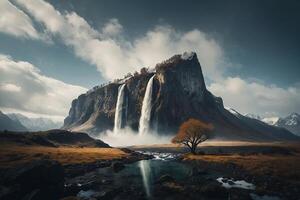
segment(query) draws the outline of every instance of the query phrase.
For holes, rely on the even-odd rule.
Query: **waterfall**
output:
[[[122,126],[122,116],[123,116],[122,114],[124,98],[124,92],[125,84],[124,84],[120,86],[119,86],[118,90],[118,94],[116,108],[115,113],[114,126],[114,130],[115,134],[118,130],[120,130]]]
[[[152,103],[152,95],[153,79],[155,75],[153,75],[150,79],[147,84],[146,90],[143,101],[142,106],[141,115],[139,123],[139,134],[145,134],[149,132],[150,122],[151,113]]]

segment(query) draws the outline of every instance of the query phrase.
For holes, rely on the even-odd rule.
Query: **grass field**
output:
[[[61,147],[56,148],[52,147],[32,146],[20,146],[0,145],[0,167],[7,167],[27,162],[44,158],[56,160],[57,161],[64,165],[66,164],[87,163],[93,162],[99,160],[104,160],[115,159],[124,157],[128,156],[128,154],[119,149],[115,148],[83,148]]]
[[[268,175],[288,180],[300,181],[300,143],[290,143],[276,142],[264,143],[250,142],[228,141],[208,141],[200,145],[198,149],[207,153],[203,155],[184,154],[184,160],[196,160],[212,163],[226,164],[233,163],[255,176]],[[159,145],[137,146],[133,147],[133,149],[141,150],[144,149],[163,152],[182,152],[183,146],[175,144],[167,144],[165,145]]]
[[[228,163],[233,163],[241,167],[252,174],[257,176],[269,174],[271,176],[279,176],[285,179],[294,180],[300,180],[300,154],[290,155],[264,155],[260,154],[254,155],[247,155],[245,156],[236,154],[230,155],[197,155],[187,154],[184,159],[187,160],[199,160],[209,162],[213,162],[225,164]]]

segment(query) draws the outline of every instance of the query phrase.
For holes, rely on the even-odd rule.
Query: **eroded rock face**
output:
[[[190,59],[185,60],[179,55],[174,56],[168,60],[156,66],[156,80],[155,82],[157,90],[154,95],[153,114],[153,124],[157,126],[158,131],[162,132],[175,131],[182,122],[192,117],[201,119],[205,121],[209,121],[208,115],[206,113],[211,109],[215,109],[217,104],[211,94],[207,92],[200,64],[195,53]]]
[[[73,100],[71,108],[68,116],[64,121],[64,128],[71,129],[75,129],[79,127],[79,130],[100,131],[100,132],[109,129],[113,128],[115,107],[118,90],[118,84],[109,84],[105,86],[97,89],[92,92],[85,94],[80,95],[77,99]]]
[[[164,62],[156,66],[156,75],[154,79],[153,94],[152,98],[153,104],[151,119],[151,127],[166,133],[172,129],[176,129],[180,123],[190,117],[195,117],[201,115],[201,104],[207,104],[209,100],[214,106],[215,103],[214,98],[206,89],[202,73],[201,67],[197,58],[196,54],[192,54],[189,58],[183,59],[181,55],[176,55]],[[64,123],[64,129],[87,130],[90,132],[100,132],[108,129],[113,130],[114,117],[118,88],[122,84],[113,83],[102,87],[101,87],[87,94],[83,94],[73,101],[69,114]],[[137,131],[141,111],[142,103],[148,81],[154,73],[144,73],[132,77],[126,81],[125,93],[124,97],[127,110],[123,114],[124,125],[128,126]]]
[[[124,98],[125,107],[122,118],[122,125],[138,131],[139,122],[143,100],[147,84],[150,78],[155,74],[153,83],[151,120],[150,124],[151,128],[161,134],[175,134],[180,124],[190,118],[196,118],[212,124],[215,126],[214,136],[221,139],[256,140],[275,140],[284,138],[291,139],[296,139],[287,131],[275,128],[252,120],[242,119],[232,114],[224,108],[222,99],[211,94],[206,88],[202,72],[201,66],[195,53],[176,55],[162,63],[155,65],[156,72],[151,72],[138,74],[118,83],[112,83],[94,90],[86,94],[81,95],[73,101],[69,114],[64,123],[64,128],[79,131],[86,131],[92,134],[98,134],[106,130],[112,130],[114,125],[114,118],[119,86],[125,82]]]

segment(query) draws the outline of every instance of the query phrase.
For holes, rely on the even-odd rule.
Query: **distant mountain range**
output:
[[[41,118],[43,117],[37,118],[30,118],[18,113],[8,113],[10,114],[6,114],[9,118],[17,123],[19,122],[20,123],[29,131],[43,131],[53,129],[57,129],[61,127],[62,126],[62,122],[55,122],[52,120],[48,118]]]
[[[29,130],[18,121],[13,120],[10,118],[5,114],[0,111],[0,131],[8,130],[13,131],[27,131]]]
[[[288,130],[294,134],[300,136],[300,115],[297,113],[292,113],[286,117],[280,118],[282,117],[273,117],[263,118],[258,115],[250,114],[246,114],[245,116],[247,117],[256,119],[264,122],[270,125],[271,125],[284,128]]]
[[[18,113],[14,113],[4,114],[4,113],[0,111],[0,131],[5,131],[3,130],[12,131],[24,131],[22,132],[29,131],[43,131],[53,129],[57,129],[61,127],[62,126],[62,122],[56,122],[48,118],[30,118]]]

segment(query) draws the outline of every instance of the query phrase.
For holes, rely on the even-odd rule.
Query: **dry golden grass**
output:
[[[29,147],[25,146],[16,146],[0,145],[0,166],[5,167],[23,163],[38,159],[47,158],[55,160],[59,162],[64,165],[66,164],[87,163],[93,162],[99,160],[104,160],[115,159],[124,157],[128,156],[128,154],[119,149],[115,148],[81,148],[63,147],[55,148],[51,147],[33,146]]]
[[[198,147],[226,147],[245,146],[286,146],[286,143],[284,142],[258,142],[238,141],[221,141],[213,140],[209,140],[199,144]],[[167,144],[162,144],[142,145],[138,145],[132,146],[130,147],[134,149],[149,148],[174,148],[183,147],[185,146],[181,144],[177,144],[169,143]],[[298,142],[294,144],[290,142],[289,144],[292,146],[299,146],[299,142]]]
[[[269,155],[264,155],[260,154],[254,155],[240,155],[236,154],[228,155],[197,155],[187,154],[184,159],[187,160],[199,160],[209,162],[223,163],[224,164],[229,163],[233,163],[241,167],[254,175],[265,175],[267,174],[291,180],[296,180],[294,181],[300,180],[300,154],[290,155],[275,155],[277,154]]]

